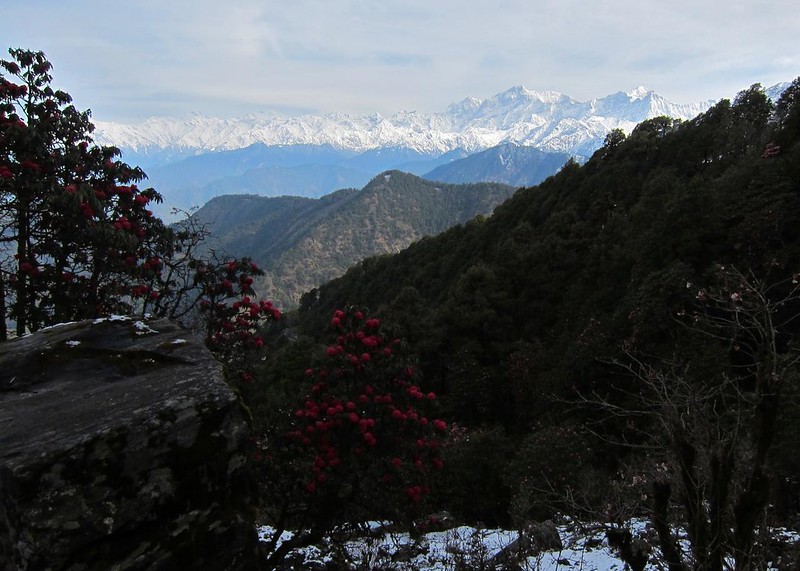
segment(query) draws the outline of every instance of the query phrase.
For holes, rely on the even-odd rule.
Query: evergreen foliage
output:
[[[634,353],[652,364],[676,356],[706,355],[710,346],[687,333],[675,316],[696,304],[699,287],[719,285],[721,266],[746,269],[761,283],[778,283],[800,269],[800,150],[796,80],[774,107],[758,84],[740,93],[733,101],[723,100],[694,120],[682,122],[662,117],[643,122],[627,137],[615,131],[583,167],[573,162],[538,186],[519,190],[489,218],[480,217],[432,238],[422,239],[396,255],[369,258],[307,297],[297,317],[301,330],[310,334],[319,329],[336,305],[359,302],[405,325],[404,335],[415,344],[426,381],[439,394],[451,419],[472,431],[500,425],[509,442],[532,442],[529,434],[560,425],[568,415],[571,423],[594,425],[599,413],[573,407],[576,394],[622,395],[635,390],[636,382],[607,363]],[[629,450],[606,442],[625,433],[624,421],[602,423],[602,437],[580,461],[609,472],[617,469]],[[538,467],[528,478],[529,485],[541,490],[552,483]],[[771,470],[782,470],[791,454],[770,455]],[[514,460],[514,467],[537,464],[519,456],[532,447],[524,446]],[[789,323],[784,339],[795,339],[798,322]],[[780,451],[794,450],[794,444],[784,439],[775,444]],[[489,522],[497,516],[494,510],[477,517]]]

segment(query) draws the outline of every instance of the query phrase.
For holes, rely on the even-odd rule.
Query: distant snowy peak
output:
[[[655,92],[649,91],[645,86],[640,86],[635,89],[631,91],[626,93],[630,100],[634,101],[638,99],[642,99],[650,94]]]
[[[766,95],[774,102],[778,100],[783,93],[791,84],[791,82],[782,82],[765,89]]]
[[[555,91],[538,92],[516,86],[485,100],[471,98],[452,104],[442,113],[401,112],[389,117],[379,115],[355,116],[335,113],[322,116],[281,117],[266,113],[233,119],[224,119],[194,115],[183,118],[152,118],[136,125],[96,121],[96,139],[98,143],[116,146],[142,155],[173,154],[194,154],[243,148],[259,142],[270,146],[287,145],[325,145],[358,152],[385,147],[413,149],[423,153],[441,154],[459,148],[469,152],[481,151],[507,142],[548,150],[587,156],[599,146],[607,132],[617,127],[629,132],[638,122],[660,115],[689,119],[708,109],[714,101],[689,104],[676,104],[643,87],[584,102]],[[773,86],[767,92],[777,91],[780,86]]]

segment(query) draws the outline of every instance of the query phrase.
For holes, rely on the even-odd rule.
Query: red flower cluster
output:
[[[40,271],[35,261],[32,262],[24,261],[19,264],[19,270],[23,273],[35,278],[40,275]]]
[[[34,274],[19,269],[6,283],[13,283],[13,304],[4,308],[7,317],[13,313],[19,331],[34,331],[54,320],[67,320],[133,310],[132,295],[139,295],[136,305],[162,300],[165,290],[154,276],[160,269],[148,265],[148,258],[157,252],[162,256],[171,255],[170,231],[144,207],[162,199],[154,189],[141,190],[131,183],[144,179],[144,172],[121,162],[118,149],[94,145],[89,113],[82,113],[73,106],[69,95],[50,86],[49,64],[42,53],[14,49],[9,51],[14,61],[0,60],[0,186],[7,194],[11,182],[14,187],[9,195],[18,197],[5,206],[17,237],[35,236],[35,244],[16,247],[40,272],[33,285]],[[149,287],[145,297],[141,285]],[[25,86],[12,82],[13,76]]]
[[[252,298],[256,295],[252,288],[253,280],[252,275],[264,275],[258,266],[246,258],[223,262],[216,265],[205,263],[196,264],[194,281],[202,290],[199,308],[206,316],[207,325],[206,336],[206,344],[230,366],[238,369],[240,380],[246,383],[253,381],[253,374],[247,364],[248,354],[263,348],[265,340],[257,333],[263,325],[271,321],[279,321],[282,317],[281,312],[270,301],[264,300],[257,301]]]
[[[94,217],[94,211],[90,205],[86,202],[81,202],[79,206],[80,209],[83,214],[86,218],[90,218]]]
[[[294,411],[294,427],[288,434],[290,441],[299,447],[298,456],[306,458],[309,474],[304,486],[307,493],[336,495],[336,491],[357,477],[377,479],[382,490],[396,490],[416,504],[429,491],[424,483],[431,470],[441,469],[443,465],[439,455],[440,439],[447,425],[440,419],[429,421],[428,412],[421,407],[434,406],[437,397],[433,392],[424,393],[415,382],[416,371],[403,354],[404,344],[398,339],[389,336],[379,318],[366,319],[360,310],[337,310],[329,321],[337,340],[325,349],[323,366],[306,369],[305,374],[314,380],[305,403]]]
[[[27,94],[28,90],[26,85],[21,85],[10,82],[4,78],[0,78],[0,98],[3,97],[14,98],[23,97]]]

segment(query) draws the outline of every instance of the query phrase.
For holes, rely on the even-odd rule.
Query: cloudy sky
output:
[[[800,11],[796,0],[225,0],[129,0],[125,2],[90,0],[7,0],[0,23],[1,48],[16,47],[44,51],[54,66],[55,85],[72,94],[79,109],[92,108],[94,119],[133,122],[152,116],[181,116],[194,111],[223,118],[270,110],[284,115],[333,112],[391,114],[400,110],[439,111],[469,96],[484,99],[517,84],[533,90],[556,90],[583,101],[643,85],[678,103],[730,96],[758,81],[766,86],[800,76]]]

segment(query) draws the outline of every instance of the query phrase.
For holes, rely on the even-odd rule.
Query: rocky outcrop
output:
[[[168,321],[139,322],[131,320],[111,319],[62,325],[0,345],[0,570],[42,570],[249,569],[255,565],[257,544],[251,487],[245,464],[248,426],[235,396],[223,380],[221,367],[199,341]]]

